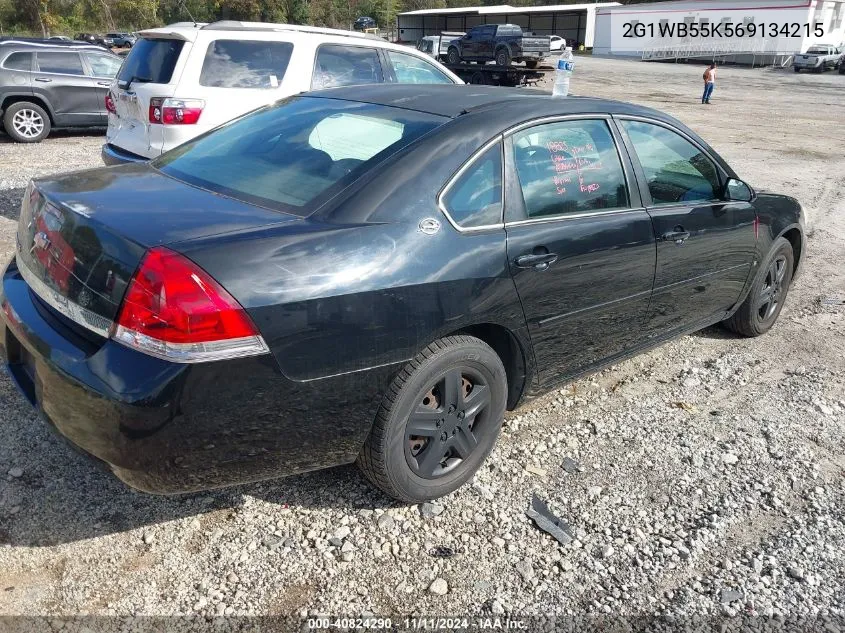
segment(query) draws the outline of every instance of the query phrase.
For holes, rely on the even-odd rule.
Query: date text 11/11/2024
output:
[[[735,23],[731,22],[709,23],[668,22],[662,21],[657,23],[633,21],[623,23],[623,38],[633,39],[640,38],[745,38],[785,38],[824,37],[825,31],[823,24],[762,22]]]
[[[399,618],[361,617],[337,617],[324,616],[308,618],[306,624],[308,630],[335,630],[346,631],[363,630],[434,631],[458,631],[462,632],[475,631],[523,631],[528,630],[528,621],[507,616],[487,616],[471,618],[465,617],[407,617]]]

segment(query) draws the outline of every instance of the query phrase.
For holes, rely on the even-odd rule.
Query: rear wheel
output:
[[[536,60],[527,60],[525,63],[526,67],[530,69],[534,69],[538,67],[539,62]]]
[[[388,389],[370,435],[360,453],[357,462],[364,475],[387,494],[404,502],[417,503],[451,493],[472,477],[491,451],[500,431],[507,395],[506,374],[500,358],[487,344],[473,337],[461,335],[441,339],[431,344],[406,365]]]
[[[39,142],[48,136],[51,126],[48,114],[41,106],[31,102],[24,101],[15,103],[7,108],[3,118],[4,126],[7,133],[13,140],[23,143],[34,143]]]
[[[794,266],[794,256],[792,247],[789,241],[782,237],[775,241],[768,256],[760,268],[747,298],[734,315],[725,321],[724,325],[733,331],[747,337],[754,337],[762,335],[774,325],[783,307],[791,283]]]
[[[475,71],[470,78],[470,84],[478,85],[482,85],[486,84],[485,75],[480,71]]]
[[[510,65],[511,61],[511,57],[510,53],[508,49],[503,47],[499,49],[495,52],[495,61],[496,65],[501,66],[506,66]]]
[[[459,50],[455,47],[450,47],[447,52],[447,59],[448,63],[453,64],[458,64],[461,60]]]

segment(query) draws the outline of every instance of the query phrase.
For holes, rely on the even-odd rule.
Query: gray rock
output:
[[[491,610],[493,614],[498,615],[504,615],[505,611],[503,604],[497,599],[493,599],[491,606]]]
[[[790,565],[788,568],[788,575],[792,578],[800,581],[805,578],[805,574],[804,569],[800,567],[795,565]]]
[[[522,560],[516,563],[515,568],[524,581],[528,582],[535,577],[535,572],[533,566],[526,560]]]
[[[483,593],[488,591],[493,588],[493,584],[489,581],[485,580],[481,580],[474,583],[473,590],[478,593]]]
[[[595,498],[600,496],[603,490],[602,486],[592,486],[587,489],[587,494],[589,498]]]
[[[720,600],[722,604],[728,604],[742,599],[744,594],[740,591],[732,589],[722,589],[720,595]]]
[[[722,456],[722,462],[727,465],[732,465],[736,464],[739,460],[738,456],[732,453],[724,453]]]
[[[336,530],[332,536],[334,538],[341,541],[345,539],[350,535],[351,531],[349,527],[344,525],[340,527]]]
[[[614,553],[615,551],[611,544],[607,544],[602,548],[601,553],[602,558],[607,558],[611,557]]]
[[[155,538],[154,534],[151,532],[146,532],[145,534],[144,532],[142,539],[145,544],[151,544],[154,542]]]
[[[428,589],[429,592],[440,596],[446,595],[448,592],[448,584],[446,580],[442,578],[436,578],[430,585]]]
[[[428,519],[436,517],[443,513],[446,508],[442,505],[434,503],[427,502],[420,505],[420,513],[422,517]]]
[[[392,530],[395,524],[395,520],[390,514],[384,513],[377,519],[377,524],[380,529],[387,530]]]
[[[266,547],[272,550],[278,548],[282,543],[283,539],[279,536],[271,534],[267,536],[262,540],[262,544]]]
[[[19,467],[13,467],[8,471],[8,475],[12,477],[13,478],[20,478],[23,474],[23,469]]]
[[[574,459],[570,457],[565,457],[562,463],[562,467],[564,471],[570,474],[574,474],[580,471],[580,464]]]

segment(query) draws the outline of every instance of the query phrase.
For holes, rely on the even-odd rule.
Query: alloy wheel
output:
[[[452,471],[468,458],[479,445],[480,434],[484,432],[491,401],[490,389],[480,374],[468,368],[455,368],[448,371],[423,393],[407,422],[405,434],[405,457],[412,471],[424,479],[436,479]]]
[[[12,125],[17,133],[24,138],[31,139],[37,138],[44,131],[44,120],[41,114],[34,110],[28,108],[24,108],[14,113],[12,120]]]
[[[757,312],[761,321],[766,321],[773,317],[776,313],[784,292],[784,281],[787,269],[787,260],[785,256],[780,255],[771,262],[767,270],[763,287],[758,297]]]

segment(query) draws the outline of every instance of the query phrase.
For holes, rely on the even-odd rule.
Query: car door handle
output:
[[[111,82],[107,81],[99,81],[98,80],[97,85],[107,87],[111,85]]]
[[[532,268],[538,271],[543,271],[549,268],[551,264],[557,261],[559,255],[552,253],[544,253],[540,254],[528,254],[517,257],[515,261],[515,265],[520,268]]]
[[[35,78],[35,81],[44,83],[48,83],[52,82],[52,79],[46,78]]]
[[[691,236],[690,232],[686,231],[681,227],[675,227],[674,231],[667,232],[662,235],[662,241],[672,241],[679,245],[683,244]]]

